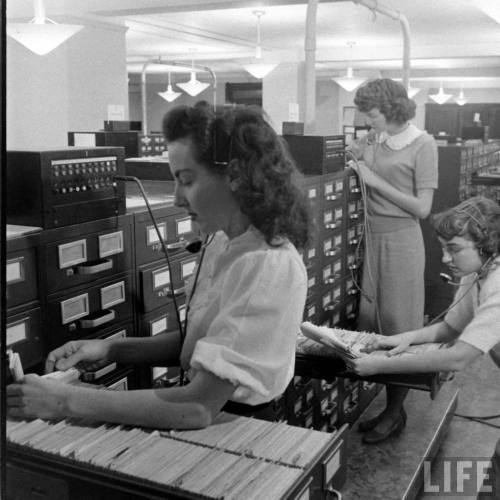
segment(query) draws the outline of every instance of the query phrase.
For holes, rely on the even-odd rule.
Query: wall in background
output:
[[[108,104],[123,106],[126,120],[128,113],[128,91],[127,86],[125,29],[120,27],[86,26],[83,30],[50,53],[44,56],[36,55],[8,37],[6,47],[6,89],[7,111],[6,115],[7,135],[7,149],[28,149],[57,148],[67,146],[67,132],[71,130],[92,131],[102,129],[107,116]]]

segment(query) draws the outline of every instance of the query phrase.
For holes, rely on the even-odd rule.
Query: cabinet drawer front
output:
[[[131,270],[133,265],[133,248],[131,224],[126,224],[121,227],[113,227],[108,229],[73,236],[68,238],[61,239],[61,232],[64,237],[64,231],[58,230],[59,240],[47,242],[44,246],[44,254],[46,262],[44,272],[44,277],[48,294],[61,290],[94,282],[95,280],[113,276],[117,274]]]

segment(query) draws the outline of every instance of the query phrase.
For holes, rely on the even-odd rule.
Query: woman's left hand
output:
[[[6,389],[7,393],[7,413],[9,417],[19,419],[29,419],[33,418],[52,419],[63,418],[68,415],[67,401],[68,385],[57,381],[43,378],[35,374],[26,374],[21,383],[10,384]]]
[[[373,172],[373,170],[368,167],[365,162],[359,161],[358,163],[352,162],[352,167],[358,174],[367,186],[373,187],[375,188],[379,186],[382,179],[378,175]]]
[[[387,360],[387,357],[384,355],[367,355],[354,359],[346,361],[349,370],[361,376],[369,376],[378,374],[383,373],[384,369],[384,364]]]

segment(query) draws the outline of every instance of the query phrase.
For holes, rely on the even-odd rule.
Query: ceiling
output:
[[[212,0],[45,0],[46,16],[58,22],[108,23],[127,26],[127,63],[130,72],[140,72],[145,61],[160,57],[164,61],[190,62],[194,58],[197,64],[210,67],[218,76],[246,75],[241,65],[254,57],[257,33],[257,18],[253,13],[257,8],[266,12],[261,19],[261,36],[264,60],[277,63],[303,61],[304,55],[307,2],[287,0],[254,1]],[[437,86],[441,80],[448,87],[500,87],[500,0],[378,0],[378,4],[403,15],[409,22],[411,37],[411,81],[419,81],[419,86]],[[316,18],[316,74],[319,79],[342,74],[350,61],[355,72],[368,76],[400,77],[402,73],[403,39],[401,23],[353,1],[319,1]],[[6,21],[27,21],[33,17],[33,0],[7,0]],[[151,65],[148,72],[156,69]]]

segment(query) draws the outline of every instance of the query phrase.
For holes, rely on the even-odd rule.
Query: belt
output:
[[[250,405],[233,401],[227,401],[223,407],[221,411],[235,414],[243,416],[250,415],[268,408],[272,406],[273,401],[271,401],[257,405]]]

